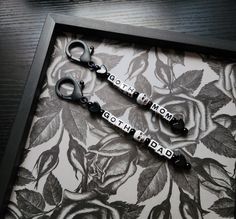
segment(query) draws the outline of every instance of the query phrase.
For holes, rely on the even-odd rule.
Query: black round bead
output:
[[[138,97],[139,93],[140,92],[135,91],[133,94],[133,98],[136,99]]]
[[[87,106],[89,107],[94,103],[91,102],[87,102]]]
[[[136,130],[132,128],[129,132],[128,134],[131,136],[133,136],[134,135]]]
[[[185,168],[186,167],[186,163],[187,163],[185,158],[181,153],[180,155],[176,155],[173,159],[174,166],[178,168]]]
[[[173,122],[169,125],[171,125],[171,130],[176,134],[183,134],[183,130],[186,128],[184,127],[185,125],[182,119],[178,119],[180,120],[177,120]]]
[[[189,170],[191,169],[191,164],[187,162],[186,165],[186,169]]]
[[[100,109],[100,112],[97,114],[101,115],[105,112],[104,111],[103,109]]]
[[[149,101],[146,106],[148,108],[150,108],[152,106],[153,102],[151,101]]]
[[[104,78],[106,79],[110,76],[110,72],[109,74],[108,72],[104,74]]]
[[[150,138],[146,138],[144,142],[145,145],[148,146],[151,140]]]
[[[184,137],[185,136],[188,134],[188,129],[186,128],[184,128],[182,133]]]
[[[101,109],[100,105],[98,104],[100,103],[94,102],[88,105],[88,110],[92,113],[99,113]]]
[[[176,122],[177,120],[174,116],[170,121],[169,123],[172,124]]]

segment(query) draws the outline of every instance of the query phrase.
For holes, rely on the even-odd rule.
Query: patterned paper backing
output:
[[[18,172],[18,179],[12,192],[11,200],[6,218],[105,218],[109,219],[160,218],[216,218],[233,217],[235,202],[235,168],[236,146],[235,140],[236,128],[236,109],[235,105],[236,97],[236,64],[199,54],[183,52],[100,39],[89,39],[84,36],[65,34],[57,38],[55,47],[47,73],[47,77],[39,100],[37,109],[25,149],[25,155]],[[65,75],[71,75],[77,79],[85,81],[85,95],[92,101],[98,101],[104,109],[127,122],[137,129],[141,130],[164,146],[185,155],[192,165],[191,172],[178,171],[166,162],[160,159],[128,138],[101,119],[93,118],[86,109],[78,105],[61,100],[56,96],[54,88],[56,81]],[[144,92],[177,116],[184,119],[189,132],[188,137],[181,137],[172,133],[169,128],[156,116],[150,112],[139,107],[127,97],[106,83],[99,80],[94,72],[69,61],[64,52],[66,44],[73,39],[80,39],[95,47],[94,62],[98,64],[105,64],[110,72],[114,74],[127,83],[133,86],[140,92]],[[79,50],[74,49],[74,53],[79,55]]]

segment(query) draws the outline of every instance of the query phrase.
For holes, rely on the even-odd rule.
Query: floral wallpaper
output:
[[[70,34],[65,33],[57,38],[54,51],[47,72],[47,78],[43,87],[24,153],[24,157],[18,171],[18,178],[12,192],[11,198],[5,218],[41,218],[120,219],[193,218],[233,218],[235,205],[236,110],[236,63],[200,54],[176,51],[134,44]],[[55,82],[65,75],[71,75],[78,80],[84,80],[85,84],[84,95],[92,101],[98,101],[102,107],[159,142],[164,146],[185,155],[192,165],[192,169],[188,171],[177,170],[166,161],[161,159],[111,126],[101,119],[92,117],[86,109],[73,103],[64,101],[58,98],[55,93]],[[73,39],[81,39],[96,48],[92,60],[98,64],[105,64],[109,71],[138,90],[151,96],[152,100],[162,105],[179,118],[183,118],[189,131],[188,135],[183,137],[173,134],[170,129],[162,120],[152,113],[137,106],[132,100],[125,96],[105,82],[100,81],[93,72],[68,60],[65,54],[65,45]],[[74,48],[73,53],[78,55],[80,51]],[[66,91],[72,90],[68,85]]]

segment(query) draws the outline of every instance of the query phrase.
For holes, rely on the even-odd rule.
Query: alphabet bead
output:
[[[150,108],[153,112],[157,113],[163,116],[163,118],[169,121],[173,118],[173,114],[172,114],[169,112],[168,112],[166,108],[162,107],[158,104],[157,103],[153,103]]]
[[[112,84],[114,82],[116,78],[115,75],[111,74],[110,75],[108,78],[108,82],[109,80]]]
[[[159,148],[159,143],[154,140],[151,140],[148,146],[149,147],[150,147],[155,150],[158,146]]]

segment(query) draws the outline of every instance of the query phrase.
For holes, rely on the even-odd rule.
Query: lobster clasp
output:
[[[80,40],[74,40],[70,42],[67,45],[65,50],[66,54],[70,60],[75,61],[83,64],[87,64],[91,61],[91,57],[94,51],[94,47],[90,47],[90,49],[87,44],[84,42]],[[71,53],[71,49],[77,47],[82,47],[84,51],[83,51],[82,55],[78,58],[72,55]]]

